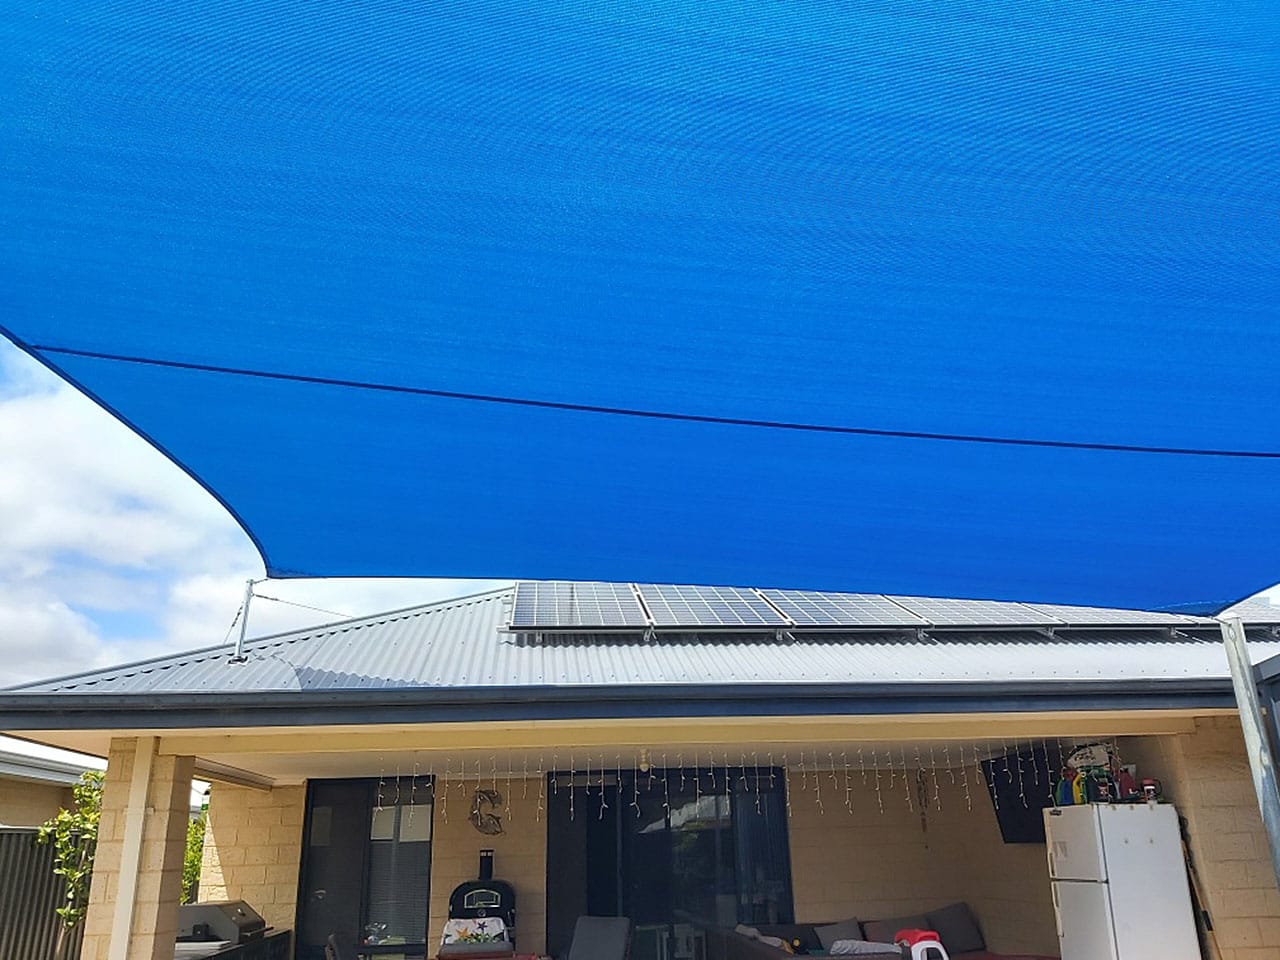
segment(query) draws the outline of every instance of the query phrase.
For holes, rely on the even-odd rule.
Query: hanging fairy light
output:
[[[509,755],[505,767],[505,778],[504,807],[504,813],[509,823],[512,818],[511,797],[512,799],[512,767],[511,758]]]
[[[408,827],[411,829],[416,807],[416,790],[419,773],[419,761],[415,751],[412,771],[412,775],[410,793],[408,819],[407,817]]]
[[[1025,790],[1024,773],[1024,766],[1022,760],[1022,753],[1020,743],[1015,741],[1015,748],[1014,757],[1017,769],[1017,780],[1020,800],[1025,810],[1029,808]]]
[[[669,794],[670,772],[667,762],[667,756],[665,751],[662,756],[663,774],[662,773],[663,793],[663,806],[666,811],[670,811],[670,798]]]
[[[905,747],[900,747],[900,760],[902,767],[902,774],[909,811],[914,812],[914,802],[912,797],[913,787],[909,780]]]
[[[988,780],[986,772],[983,770],[976,741],[973,745],[973,755],[976,769],[982,773],[984,785],[987,787],[992,796],[995,809],[999,811],[999,801],[998,792],[995,788],[996,773],[994,763],[992,763],[990,780]]]
[[[784,788],[786,811],[789,822],[792,818],[792,792],[790,776],[790,768],[787,755],[784,751],[782,755],[782,766],[784,781]]]
[[[537,798],[535,814],[535,822],[540,822],[544,807],[544,791],[546,780],[544,769],[543,756],[540,752],[537,767]]]
[[[571,822],[575,821],[576,813],[575,807],[576,763],[572,752],[570,758],[569,785],[569,798],[570,816]]]
[[[444,823],[448,824],[448,810],[449,784],[451,773],[451,758],[446,757],[446,765],[443,777],[443,789],[440,794],[441,798],[441,810]]]
[[[882,779],[877,753],[873,747],[872,752],[872,763],[874,774],[874,783],[878,807],[881,814],[884,814],[884,806],[882,790]]]
[[[825,809],[822,801],[821,792],[821,779],[817,761],[817,755],[815,750],[814,757],[814,783],[815,801],[818,807],[820,815],[825,815]]]
[[[605,811],[610,808],[607,802],[605,779],[604,758],[602,755],[600,778],[598,821],[603,821]]]
[[[937,765],[935,747],[931,742],[929,749],[929,771],[933,787],[932,799],[935,809],[941,810],[939,782],[937,774]]]

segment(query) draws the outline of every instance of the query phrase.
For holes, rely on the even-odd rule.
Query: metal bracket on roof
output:
[[[645,629],[643,636],[643,643],[651,643],[655,642],[657,638],[656,631],[652,623]]]

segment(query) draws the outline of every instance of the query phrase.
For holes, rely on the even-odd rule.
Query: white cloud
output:
[[[17,350],[0,341],[0,582],[0,686],[223,642],[242,597],[246,578],[263,576],[261,560],[239,526],[212,497],[142,439]],[[362,615],[459,595],[498,584],[440,580],[307,580],[260,584],[260,593],[344,614]],[[250,636],[298,628],[339,617],[265,600],[255,600],[251,607]]]

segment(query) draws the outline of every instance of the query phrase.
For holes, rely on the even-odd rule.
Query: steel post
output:
[[[241,611],[238,637],[234,653],[230,662],[237,663],[245,662],[244,646],[249,616],[250,604],[253,594],[254,580],[250,579],[246,581],[245,594]]]
[[[1248,759],[1277,882],[1280,886],[1280,788],[1277,783],[1271,748],[1259,702],[1255,675],[1247,648],[1245,629],[1239,617],[1219,621],[1232,677]]]

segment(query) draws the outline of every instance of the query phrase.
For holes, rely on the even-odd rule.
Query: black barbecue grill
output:
[[[516,926],[515,891],[511,884],[505,881],[493,879],[493,849],[480,850],[478,879],[459,884],[451,893],[449,903],[449,919],[481,919],[491,917],[501,919],[506,926],[508,938],[514,943]]]
[[[179,906],[179,940],[185,942],[224,941],[234,944],[242,944],[263,938],[267,928],[264,919],[244,901],[209,901]]]

